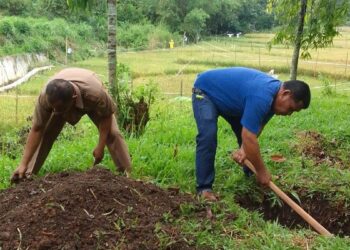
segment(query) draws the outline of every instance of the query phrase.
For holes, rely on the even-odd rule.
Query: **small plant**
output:
[[[283,202],[281,200],[275,193],[270,193],[272,194],[268,196],[271,196],[267,199],[270,201],[270,206],[271,208],[276,207],[281,207],[283,206]]]
[[[126,65],[122,64],[118,64],[117,68],[118,76],[118,94],[117,98],[118,108],[118,123],[127,133],[139,135],[143,133],[145,127],[149,119],[150,106],[155,102],[155,98],[159,91],[157,86],[151,79],[149,83],[137,87],[133,89],[131,76],[130,70]]]
[[[173,222],[173,217],[171,213],[169,212],[167,212],[163,214],[163,221],[168,223],[169,222]]]
[[[335,94],[335,91],[333,87],[332,86],[332,82],[329,78],[324,76],[321,74],[320,73],[318,77],[321,81],[322,85],[322,92],[321,90],[322,95],[327,96],[331,96]]]
[[[126,225],[125,224],[123,219],[122,218],[118,218],[116,222],[114,222],[115,229],[118,231],[120,231],[124,229]]]
[[[194,212],[195,208],[196,207],[192,204],[186,203],[185,204],[181,204],[180,207],[181,214],[185,216],[188,216]]]
[[[9,38],[14,34],[13,27],[11,23],[7,21],[4,21],[0,23],[0,35],[5,36],[5,37]]]

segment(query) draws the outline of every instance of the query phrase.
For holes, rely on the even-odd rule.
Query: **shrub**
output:
[[[73,24],[69,23],[63,19],[56,19],[52,20],[17,17],[5,17],[0,20],[0,56],[27,53],[35,53],[42,52],[48,55],[50,59],[60,62],[63,62],[65,57],[66,39],[68,37],[68,45],[73,49],[73,53],[70,57],[70,60],[80,60],[91,56],[91,51],[93,44],[97,44],[96,38],[93,34],[92,27],[86,24]]]
[[[26,35],[30,35],[31,31],[31,28],[28,23],[27,23],[23,20],[16,20],[14,23],[14,27],[16,30],[17,31],[21,34]]]
[[[8,38],[9,38],[14,35],[14,32],[12,24],[8,21],[4,20],[6,21],[0,22],[0,35],[4,36]]]
[[[23,15],[27,13],[30,8],[31,2],[30,0],[1,0],[0,3],[0,8],[6,10],[6,12],[5,13],[9,15],[14,15],[18,16],[19,15]]]
[[[171,39],[176,40],[180,40],[178,34],[176,37],[163,26],[159,25],[161,26],[158,26],[153,29],[152,30],[148,36],[148,48],[152,49],[159,48],[165,48],[169,47],[168,43]]]
[[[168,47],[168,43],[171,39],[175,40],[180,41],[179,35],[175,35],[168,31],[166,27],[161,25],[157,26],[147,23],[143,24],[126,24],[122,25],[118,30],[118,45],[127,48],[133,48],[137,50],[150,48],[151,49],[160,48],[164,48]]]
[[[156,96],[159,92],[158,86],[152,81],[144,85],[140,85],[134,89],[131,84],[132,84],[131,73],[129,68],[127,65],[118,63],[117,69],[119,93],[117,97],[118,99],[118,123],[120,127],[124,129],[126,133],[133,134],[137,136],[142,134],[149,120],[149,111],[151,106],[155,100]]]
[[[138,24],[128,24],[120,27],[117,32],[118,32],[118,44],[123,47],[128,48],[142,49],[146,48],[148,41],[148,37],[147,37],[149,32],[154,26],[150,24],[144,24],[146,25]]]

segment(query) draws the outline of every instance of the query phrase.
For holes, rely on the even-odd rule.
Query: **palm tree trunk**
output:
[[[113,96],[117,103],[118,105],[119,103],[119,94],[117,82],[116,69],[117,64],[116,41],[116,20],[117,16],[116,5],[116,0],[109,0],[107,1],[108,7],[107,5],[108,11],[107,9],[108,15],[108,40],[107,44],[108,62],[108,79],[110,87],[111,92]]]
[[[300,0],[301,6],[299,14],[298,23],[298,27],[296,36],[294,49],[292,58],[290,76],[291,80],[296,80],[297,76],[298,62],[301,45],[303,36],[304,23],[307,6],[307,0]]]

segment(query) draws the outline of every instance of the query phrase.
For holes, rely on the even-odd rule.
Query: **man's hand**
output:
[[[27,166],[22,164],[20,165],[19,165],[12,175],[11,179],[11,183],[18,183],[21,179],[25,178],[25,174],[27,169]]]
[[[131,177],[132,168],[131,167],[125,168],[123,168],[119,166],[117,166],[117,170],[122,174],[125,174],[127,178],[128,177]]]
[[[246,155],[244,150],[245,149],[241,148],[235,152],[233,152],[231,156],[235,162],[242,166],[244,165],[244,160],[246,159]]]
[[[94,160],[95,158],[94,162],[94,166],[95,165],[99,164],[102,160],[104,156],[104,148],[98,147],[96,147],[93,152]]]
[[[264,186],[268,186],[268,185],[271,180],[271,176],[269,172],[268,171],[264,171],[260,173],[257,173],[256,180],[257,178],[258,183]]]

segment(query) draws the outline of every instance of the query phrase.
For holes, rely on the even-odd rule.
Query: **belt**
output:
[[[201,90],[197,88],[194,88],[193,86],[192,91],[193,94],[204,95],[205,93]]]

